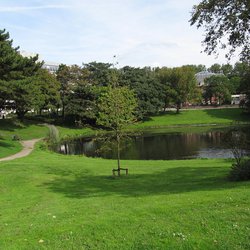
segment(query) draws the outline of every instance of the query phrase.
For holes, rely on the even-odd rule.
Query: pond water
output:
[[[161,160],[176,159],[208,158],[232,158],[233,156],[228,144],[228,140],[233,135],[238,134],[233,127],[228,127],[226,128],[214,128],[210,129],[204,128],[204,131],[195,132],[196,129],[193,128],[194,132],[186,132],[172,133],[161,131],[154,130],[154,132],[149,132],[145,133],[125,139],[122,141],[121,159]],[[83,155],[83,154],[89,157],[101,157],[111,159],[116,159],[116,146],[111,143],[105,143],[95,138],[79,138],[74,140],[69,141],[57,146],[55,149],[56,151],[64,154]],[[250,127],[244,127],[240,128],[249,139],[250,137]],[[245,152],[247,155],[250,151],[247,147]]]

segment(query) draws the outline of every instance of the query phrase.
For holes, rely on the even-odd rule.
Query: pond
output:
[[[228,139],[234,134],[235,136],[235,128],[229,127],[224,128],[192,128],[193,132],[183,132],[173,133],[155,130],[143,133],[123,140],[121,154],[121,159],[159,160],[180,159],[207,158],[232,158],[233,156],[228,144]],[[55,149],[56,151],[64,154],[83,155],[90,157],[101,157],[109,159],[116,159],[116,146],[109,143],[105,143],[95,138],[76,138],[78,139],[71,140],[59,145]],[[248,138],[250,138],[250,127],[244,125],[241,129]],[[246,147],[245,153],[249,154],[249,149]]]

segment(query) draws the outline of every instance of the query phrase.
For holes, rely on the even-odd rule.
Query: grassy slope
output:
[[[225,177],[229,170],[231,163],[225,160],[150,161],[122,161],[123,167],[129,167],[130,175],[116,180],[110,177],[111,170],[115,165],[115,160],[91,159],[75,156],[65,156],[47,152],[38,148],[29,157],[8,162],[0,162],[0,249],[132,249],[249,249],[250,211],[249,207],[250,199],[250,182],[234,183],[228,182]],[[223,119],[223,111],[217,119],[208,119],[208,113],[199,111],[185,111],[181,115],[168,115],[157,117],[153,117],[151,121],[145,122],[146,126],[138,125],[138,128],[160,126],[171,126],[175,124],[206,123],[204,122],[219,123],[243,122],[247,120],[239,116],[239,110],[231,116],[226,110]],[[5,138],[9,136],[14,132],[21,132],[25,140],[45,134],[43,128],[30,126],[23,129],[3,129],[0,123],[0,131],[5,133]],[[59,128],[62,135],[75,135],[81,133],[89,134],[93,132],[88,130],[75,130],[64,128]],[[39,244],[40,239],[45,242]],[[177,120],[172,120],[172,116]]]
[[[42,125],[32,124],[34,123],[29,122],[25,122],[21,123],[17,121],[8,119],[4,119],[6,120],[0,120],[0,138],[1,136],[0,143],[0,158],[10,155],[14,154],[21,150],[22,147],[19,142],[11,140],[14,135],[18,135],[22,140],[29,140],[29,139],[45,137],[47,133],[48,129],[48,128]]]
[[[157,127],[168,126],[183,125],[206,124],[225,124],[240,123],[249,122],[250,120],[249,116],[242,114],[242,110],[233,108],[234,109],[220,109],[198,110],[189,110],[181,111],[181,113],[177,114],[174,112],[169,112],[166,114],[159,116],[152,116],[149,120],[142,123],[136,124],[132,127],[136,128]]]
[[[130,175],[119,179],[110,178],[111,170],[115,166],[116,162],[112,160],[92,159],[76,156],[65,156],[47,152],[38,148],[28,157],[14,161],[0,163],[0,233],[0,249],[138,249],[250,249],[249,233],[250,227],[250,187],[249,182],[235,183],[228,182],[225,177],[229,170],[231,163],[225,160],[150,161],[122,161],[123,166],[129,167]],[[40,239],[45,242],[39,244]]]
[[[181,111],[180,115],[173,112],[169,112],[163,115],[151,117],[146,121],[132,125],[129,129],[133,129],[146,130],[152,128],[162,128],[166,132],[187,132],[191,130],[197,131],[200,128],[192,128],[192,125],[206,125],[208,126],[214,124],[221,125],[226,125],[242,123],[246,123],[250,122],[250,117],[246,115],[242,114],[242,110],[234,108],[230,109],[222,109],[200,110],[189,110]],[[79,129],[69,128],[65,127],[57,126],[61,137],[69,136],[86,135],[93,135],[96,131],[89,128]],[[204,127],[199,130],[204,130]]]

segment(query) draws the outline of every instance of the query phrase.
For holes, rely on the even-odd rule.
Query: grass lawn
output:
[[[235,125],[239,124],[250,123],[250,119],[249,115],[243,114],[241,109],[234,108],[230,109],[222,109],[200,110],[182,110],[180,114],[176,114],[175,112],[167,112],[166,114],[155,116],[150,117],[147,121],[137,123],[129,127],[129,130],[141,130],[145,131],[149,130],[151,133],[155,132],[151,129],[158,128],[157,133],[161,127],[163,132],[190,132],[191,130],[195,132],[199,130],[204,132],[204,128],[194,127],[196,125],[205,125],[209,129],[215,128],[215,124],[219,126],[228,125]],[[80,128],[57,126],[61,138],[65,138],[77,136],[90,136],[94,135],[100,131],[89,128],[85,128],[81,129]]]
[[[0,120],[0,158],[10,155],[14,154],[21,150],[22,148],[21,144],[17,141],[13,141],[12,138],[15,134],[16,135],[22,140],[27,140],[31,139],[44,137],[46,136],[48,132],[48,128],[42,125],[34,124],[34,122],[27,122],[29,121],[21,122],[17,121],[19,120],[7,119],[3,119],[5,120]]]
[[[130,175],[119,179],[111,177],[111,170],[116,164],[114,160],[94,159],[77,156],[66,156],[48,152],[37,146],[36,150],[28,157],[8,162],[0,162],[0,249],[107,249],[250,249],[250,182],[233,183],[227,181],[226,177],[230,168],[231,162],[227,160],[207,160],[163,161],[122,161],[122,167],[129,167]]]
[[[143,129],[149,127],[161,127],[181,125],[196,125],[201,124],[199,125],[205,124],[209,125],[210,124],[233,124],[250,122],[250,118],[249,115],[243,114],[241,109],[234,108],[230,109],[219,109],[197,110],[183,110],[178,114],[172,111],[162,115],[150,117],[147,121],[136,124],[131,127],[138,129]]]
[[[122,167],[128,167],[130,172],[128,177],[111,178],[111,171],[116,165],[116,161],[112,160],[85,158],[81,156],[66,156],[48,152],[40,142],[33,153],[27,157],[7,162],[0,162],[0,249],[22,249],[27,250],[44,249],[183,249],[250,249],[250,182],[229,182],[226,177],[230,169],[231,164],[230,160],[216,159],[205,159],[170,161],[122,161]],[[179,116],[172,113],[152,118],[148,121],[132,126],[137,129],[146,129],[152,127],[168,127],[172,132],[174,125],[185,125],[180,129],[189,129],[188,124],[227,124],[248,122],[247,117],[241,116],[240,109],[183,111]],[[18,124],[11,121],[0,120],[0,133],[2,137],[0,141],[0,157],[20,149],[18,142],[11,141],[11,137],[15,134],[19,135],[22,139],[32,139],[46,136],[48,129],[41,125],[30,123]],[[62,127],[58,127],[61,136],[89,135],[95,132],[90,129],[73,129]]]

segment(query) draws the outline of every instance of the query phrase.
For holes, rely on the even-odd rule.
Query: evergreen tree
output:
[[[9,33],[4,30],[0,30],[0,104],[2,109],[6,100],[14,100],[14,107],[18,116],[18,117],[22,119],[26,112],[27,112],[33,108],[33,102],[36,98],[37,88],[33,84],[36,74],[41,67],[43,63],[37,63],[38,56],[33,57],[29,58],[21,56],[19,52],[18,53],[18,48],[14,48],[12,45],[12,40],[9,39]]]

